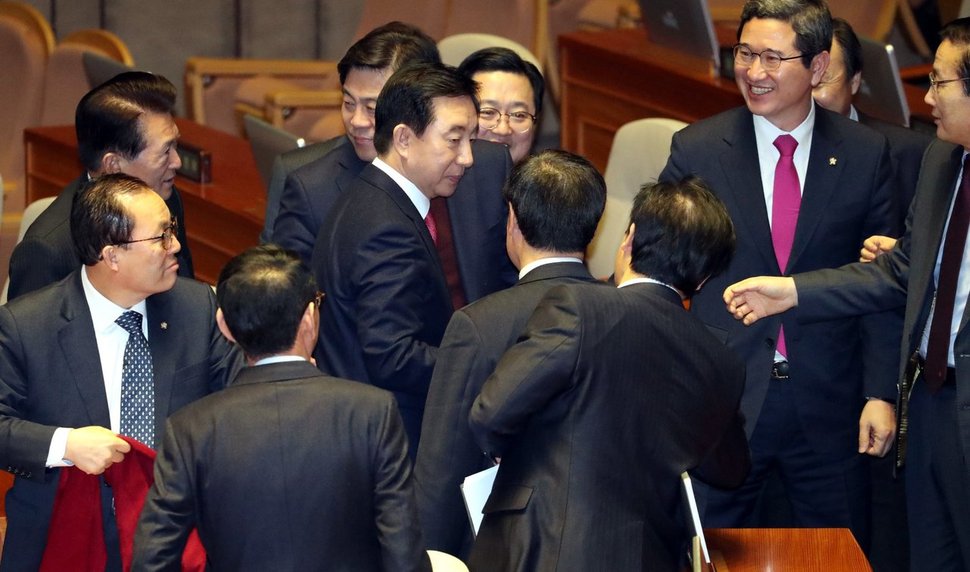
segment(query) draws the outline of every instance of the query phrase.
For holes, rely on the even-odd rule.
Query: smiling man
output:
[[[738,491],[709,491],[707,526],[759,526],[753,513],[758,494],[771,470],[780,471],[797,525],[850,527],[864,546],[867,538],[865,456],[885,454],[894,425],[891,401],[895,399],[894,357],[886,355],[898,334],[898,317],[885,315],[837,320],[807,327],[777,318],[746,329],[725,312],[719,295],[724,286],[749,275],[782,275],[797,271],[838,266],[855,260],[862,240],[883,228],[894,232],[895,210],[887,141],[882,135],[813,104],[812,88],[820,82],[829,62],[833,23],[825,3],[819,0],[751,0],[744,5],[735,52],[735,75],[746,105],[691,125],[674,137],[669,161],[659,179],[670,182],[692,174],[702,177],[725,204],[737,230],[737,252],[729,268],[694,298],[691,310],[712,328],[723,330],[728,344],[747,363],[746,384],[742,405],[752,456],[752,472]]]
[[[118,75],[92,90],[82,98],[77,107],[75,123],[80,159],[86,172],[65,188],[51,205],[28,229],[22,242],[15,248],[10,260],[8,300],[62,279],[81,265],[73,249],[69,225],[71,205],[79,189],[86,180],[108,173],[124,173],[140,178],[163,199],[178,222],[178,237],[182,247],[178,254],[180,276],[193,277],[192,259],[186,242],[182,199],[174,184],[176,171],[181,165],[177,150],[179,131],[172,116],[177,94],[174,85],[163,77],[145,72],[127,72]]]
[[[66,279],[0,306],[0,465],[17,477],[6,498],[7,531],[2,570],[39,570],[51,526],[73,522],[63,508],[79,501],[76,488],[60,495],[61,478],[76,479],[78,470],[96,476],[123,459],[131,446],[118,435],[131,437],[151,447],[162,438],[165,418],[179,408],[222,387],[243,363],[217,329],[215,296],[207,285],[177,276],[179,244],[175,223],[163,199],[140,179],[119,173],[104,175],[83,185],[73,203],[70,221],[71,238],[80,263]],[[114,516],[113,491],[102,478],[98,483],[108,571],[121,570],[121,550]],[[98,550],[91,546],[92,560]]]
[[[396,72],[388,81],[376,102],[374,143],[377,154],[335,204],[323,225],[314,249],[312,267],[328,298],[321,317],[321,332],[316,355],[320,368],[333,375],[369,383],[394,392],[407,431],[412,459],[417,446],[425,400],[440,341],[454,308],[436,245],[447,238],[430,207],[433,199],[453,196],[466,170],[473,165],[472,142],[477,130],[478,108],[475,83],[453,68],[438,64],[416,64]]]

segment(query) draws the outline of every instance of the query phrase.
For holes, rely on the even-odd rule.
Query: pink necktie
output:
[[[438,237],[437,228],[435,220],[432,213],[431,214],[430,209],[424,220],[430,234],[433,242],[437,245]]]
[[[784,274],[788,264],[793,242],[801,200],[800,184],[793,160],[793,155],[798,143],[792,136],[785,134],[777,137],[773,144],[779,151],[781,155],[776,165],[772,201],[771,233],[774,250],[780,271]],[[779,332],[777,348],[779,353],[787,357],[787,350],[782,327]]]

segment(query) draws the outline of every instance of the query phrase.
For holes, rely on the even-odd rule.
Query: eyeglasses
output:
[[[123,241],[117,243],[117,245],[124,245],[149,241],[161,241],[163,249],[168,250],[171,248],[173,240],[177,233],[178,225],[176,217],[171,217],[169,224],[165,229],[162,234],[157,236],[143,239]]]
[[[316,310],[319,311],[321,307],[322,302],[325,296],[325,292],[317,291],[312,301]]]
[[[759,53],[753,51],[748,47],[742,44],[736,44],[733,49],[735,61],[741,65],[749,67],[753,64],[756,57],[760,59],[761,64],[764,69],[768,71],[773,71],[779,68],[782,62],[801,58],[805,54],[800,54],[788,57],[784,57],[777,52],[769,50],[765,50]]]
[[[970,79],[966,77],[942,80],[936,79],[934,74],[930,73],[928,77],[931,89],[937,91],[940,85],[958,81],[962,81]]]
[[[509,113],[503,113],[496,109],[486,107],[479,110],[479,127],[489,131],[493,130],[499,126],[502,117],[506,117],[511,130],[517,133],[526,133],[531,129],[536,119],[536,116],[524,111],[516,111]]]

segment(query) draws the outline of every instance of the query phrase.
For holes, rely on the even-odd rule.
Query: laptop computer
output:
[[[273,165],[277,157],[287,151],[305,146],[305,140],[273,125],[257,117],[248,114],[243,117],[246,134],[249,140],[254,159],[266,189],[269,188],[272,175]]]
[[[639,0],[642,20],[651,41],[657,44],[700,59],[710,61],[716,73],[720,66],[720,56],[718,44],[708,6],[706,0]]]
[[[862,37],[860,37],[863,65],[860,89],[852,101],[858,110],[865,114],[886,122],[909,127],[910,123],[910,112],[903,88],[898,65],[893,46]]]

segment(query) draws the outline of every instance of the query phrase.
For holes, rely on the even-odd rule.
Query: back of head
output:
[[[173,114],[176,98],[176,87],[164,77],[146,72],[132,71],[122,73],[93,89],[83,96],[76,109],[75,124],[81,163],[90,172],[97,172],[100,168],[101,159],[105,153],[116,152],[131,160],[147,146],[140,130],[139,119],[143,113]]]
[[[340,82],[345,83],[349,71],[354,68],[366,68],[376,70],[389,68],[392,73],[406,64],[419,62],[440,63],[440,56],[435,41],[417,27],[397,21],[393,21],[372,30],[350,47],[337,66]]]
[[[94,178],[83,185],[75,197],[71,212],[70,230],[75,250],[83,264],[89,266],[97,264],[101,259],[102,251],[106,246],[122,244],[130,240],[135,223],[125,204],[125,197],[143,192],[152,192],[145,182],[138,178],[122,173],[113,173]]]
[[[544,90],[544,79],[539,69],[533,64],[524,60],[514,51],[504,47],[493,47],[479,50],[466,57],[458,67],[459,71],[472,78],[476,73],[498,71],[521,75],[527,78],[533,90],[535,110],[538,116],[541,112]]]
[[[453,67],[438,63],[419,63],[408,65],[394,73],[383,87],[376,105],[374,145],[379,155],[384,155],[390,150],[394,127],[400,124],[408,126],[419,138],[434,119],[434,99],[439,98],[468,97],[473,103],[477,114],[479,108],[476,83]]]
[[[692,176],[677,182],[645,185],[634,199],[631,214],[631,223],[636,225],[632,246],[631,266],[635,272],[674,286],[688,297],[696,291],[707,278],[715,276],[727,268],[734,253],[736,240],[732,221],[723,204],[709,189],[701,179]]]
[[[795,46],[802,55],[802,61],[805,67],[809,67],[814,56],[830,49],[832,40],[832,17],[824,0],[748,0],[742,10],[741,18],[736,37],[740,40],[741,33],[746,23],[753,19],[773,19],[789,23],[796,35]]]
[[[504,197],[510,204],[523,238],[533,248],[557,252],[584,252],[594,235],[606,202],[606,187],[603,177],[589,161],[582,157],[562,150],[545,150],[526,159],[515,167],[503,190]]]
[[[863,68],[862,49],[860,41],[849,23],[845,20],[841,18],[833,18],[833,41],[837,43],[842,50],[843,62],[845,69],[845,79],[848,81],[858,73],[862,72]]]
[[[941,41],[948,41],[963,51],[957,72],[959,77],[965,78],[970,77],[970,17],[965,17],[954,20],[945,25],[940,33]],[[970,95],[970,80],[965,80],[961,82],[963,86],[965,95]]]
[[[309,303],[315,300],[317,289],[316,280],[298,256],[275,245],[270,244],[251,248],[231,259],[221,271],[217,283],[217,300],[227,327],[248,358],[254,360],[286,352],[294,345],[299,325]]]

